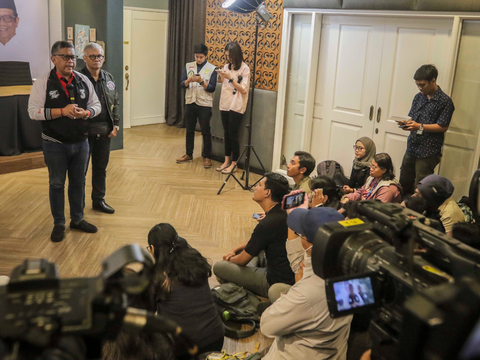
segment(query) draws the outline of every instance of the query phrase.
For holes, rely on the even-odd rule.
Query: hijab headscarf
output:
[[[366,150],[365,156],[359,160],[355,157],[354,161],[353,162],[353,167],[355,170],[359,170],[366,167],[370,167],[372,160],[373,160],[376,153],[376,147],[374,143],[370,138],[366,137],[360,137],[355,143],[356,145],[356,142],[361,142],[364,146]]]

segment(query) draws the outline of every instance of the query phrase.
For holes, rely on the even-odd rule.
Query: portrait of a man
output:
[[[19,23],[19,19],[14,0],[0,0],[0,42],[4,47],[16,34],[16,30]]]

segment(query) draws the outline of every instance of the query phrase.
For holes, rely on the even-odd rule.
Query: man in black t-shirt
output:
[[[225,281],[235,283],[263,297],[268,297],[268,288],[275,283],[284,283],[293,285],[295,280],[286,252],[286,241],[288,232],[286,212],[281,209],[281,202],[284,196],[290,192],[288,182],[282,175],[268,172],[255,188],[253,199],[261,206],[265,213],[265,217],[258,223],[249,241],[232,250],[223,257],[224,261],[215,263],[213,270],[216,276]],[[259,253],[265,251],[267,263],[266,268],[257,266]]]

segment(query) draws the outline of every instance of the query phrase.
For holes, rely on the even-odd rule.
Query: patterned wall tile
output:
[[[247,14],[239,14],[228,11],[220,7],[224,0],[207,0],[206,46],[209,48],[209,61],[216,66],[222,67],[226,62],[224,55],[224,48],[227,43],[233,41],[237,41],[241,46],[244,52],[244,57],[247,64],[253,69],[253,59],[255,32],[255,13]],[[265,3],[270,13],[273,17],[267,25],[259,30],[257,56],[256,79],[257,81],[256,88],[268,90],[277,91],[281,44],[283,11],[283,0],[267,1]]]

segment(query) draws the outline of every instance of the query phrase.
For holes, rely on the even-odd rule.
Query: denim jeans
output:
[[[85,173],[89,155],[89,148],[88,141],[86,138],[84,141],[72,144],[55,143],[43,141],[43,149],[45,162],[47,165],[49,173],[49,194],[51,210],[55,225],[61,225],[65,226],[65,216],[64,212],[65,204],[65,183],[67,171],[69,180],[68,195],[70,206],[70,215],[72,222],[77,223],[82,221],[85,202]]]

